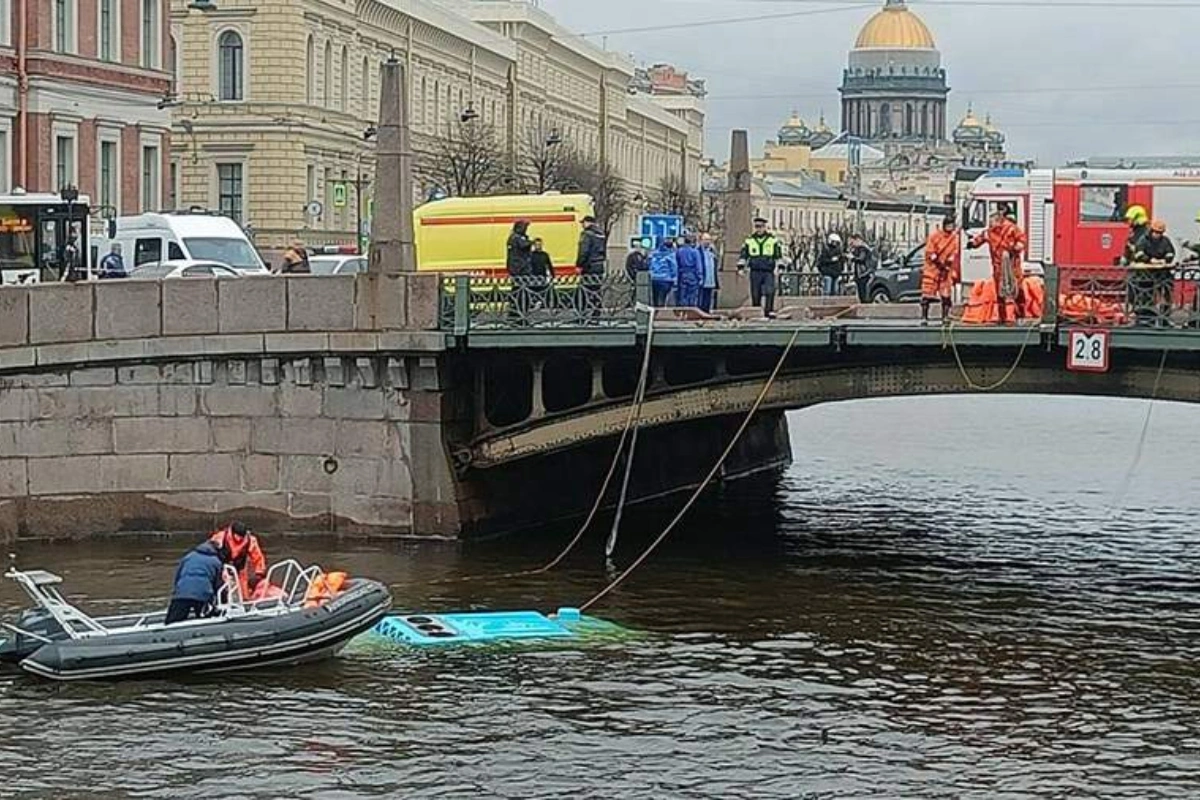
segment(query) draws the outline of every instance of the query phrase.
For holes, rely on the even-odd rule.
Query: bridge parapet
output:
[[[315,337],[342,334],[437,331],[438,278],[432,275],[401,275],[313,276],[271,276],[231,279],[135,280],[5,287],[0,292],[0,370],[112,357],[164,354],[184,355],[191,346],[199,357],[218,342],[223,351],[248,347],[262,351],[264,337],[290,333],[293,350],[309,333]],[[313,340],[308,346],[329,343]]]

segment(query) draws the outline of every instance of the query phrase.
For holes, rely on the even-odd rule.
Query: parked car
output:
[[[226,278],[235,278],[244,276],[242,272],[219,262],[192,260],[174,260],[146,264],[135,269],[130,277],[134,279],[148,279],[152,280],[207,277]]]
[[[914,302],[921,300],[921,281],[925,247],[923,243],[911,251],[901,260],[889,259],[881,263],[874,272],[868,285],[867,295],[871,303]]]
[[[340,275],[362,273],[367,271],[367,261],[365,257],[357,255],[315,255],[308,258],[313,275]]]
[[[903,260],[889,259],[881,264],[872,275],[868,288],[868,299],[873,303],[918,302],[921,296],[921,284],[924,259],[925,245],[922,244],[910,251]],[[1025,262],[1022,267],[1028,276],[1044,277],[1044,269],[1040,263],[1032,262]]]

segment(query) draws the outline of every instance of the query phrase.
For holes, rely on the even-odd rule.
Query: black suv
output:
[[[867,296],[869,301],[873,303],[913,302],[920,301],[925,245],[923,244],[910,251],[902,261],[892,258],[881,263],[872,274],[868,287]]]

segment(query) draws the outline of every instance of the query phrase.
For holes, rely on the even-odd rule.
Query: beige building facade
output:
[[[624,179],[630,198],[653,191],[666,176],[682,174],[698,191],[703,138],[703,105],[629,91],[635,71],[632,63],[572,35],[547,14],[525,2],[455,2],[451,0],[221,0],[216,10],[197,12],[184,0],[172,0],[171,29],[175,78],[171,172],[175,207],[199,206],[227,213],[252,231],[257,245],[270,254],[298,238],[310,246],[354,244],[359,220],[369,227],[375,143],[370,134],[378,117],[380,64],[393,55],[406,65],[409,118],[418,159],[429,158],[470,109],[473,124],[492,126],[519,173],[521,155],[534,131],[553,131],[568,146],[607,162]],[[616,244],[632,233],[632,213],[612,232]],[[423,200],[425,187],[413,185],[414,196]]]

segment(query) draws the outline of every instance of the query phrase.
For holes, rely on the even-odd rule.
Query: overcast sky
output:
[[[924,19],[936,39],[951,86],[949,119],[955,124],[972,101],[979,116],[991,112],[995,124],[1008,135],[1010,155],[1052,165],[1067,159],[1108,155],[1200,154],[1200,2],[1169,1],[1186,7],[1137,10],[1153,0],[1130,0],[1120,7],[1095,7],[1110,0],[1083,0],[1091,7],[1062,7],[1063,0],[966,7],[953,5],[980,0],[910,0],[909,6]],[[772,135],[794,107],[811,125],[822,108],[832,129],[840,129],[838,83],[858,30],[884,0],[829,0],[539,0],[539,4],[572,30],[591,33],[638,27],[650,30],[591,36],[596,43],[629,54],[640,64],[668,62],[708,81],[708,151],[724,159],[731,128],[748,128],[755,150]],[[676,23],[802,12],[808,16],[673,30]]]

